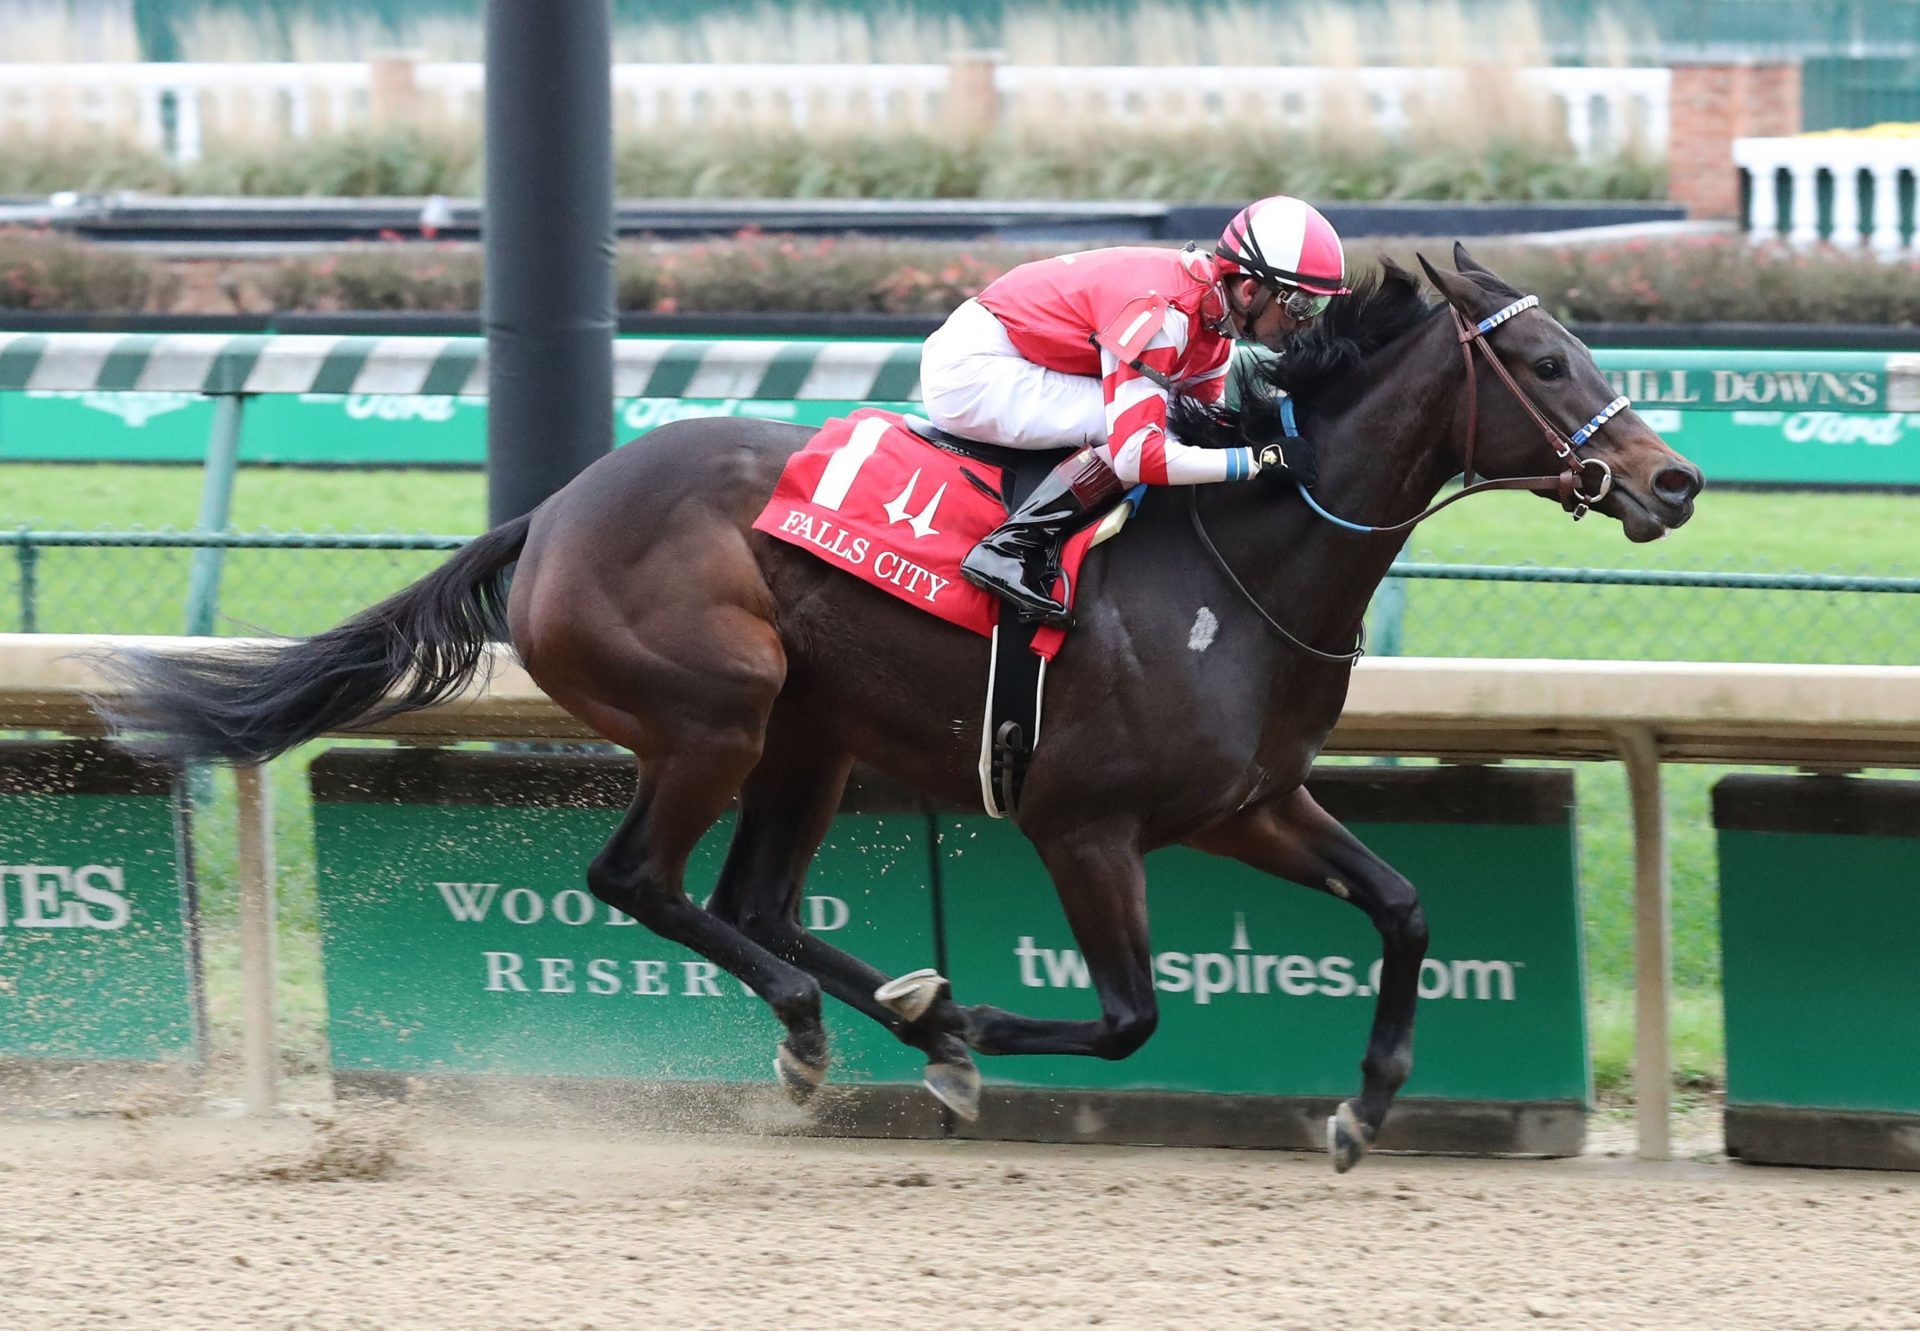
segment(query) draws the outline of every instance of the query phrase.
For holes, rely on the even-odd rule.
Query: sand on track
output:
[[[1572,1161],[1475,1161],[1378,1156],[1341,1178],[1318,1156],[1258,1152],[487,1130],[386,1113],[313,1122],[198,1118],[0,1119],[0,1327],[7,1331],[224,1328],[360,1331],[843,1328],[1343,1328],[1920,1328],[1920,1178],[1890,1174],[1765,1169],[1713,1161],[1652,1165],[1594,1154]]]

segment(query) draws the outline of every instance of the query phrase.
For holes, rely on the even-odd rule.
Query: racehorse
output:
[[[1419,261],[1444,301],[1430,305],[1413,275],[1387,263],[1255,382],[1236,413],[1179,406],[1178,428],[1243,443],[1295,428],[1318,452],[1312,493],[1258,481],[1151,495],[1127,532],[1082,568],[1075,627],[1050,670],[1045,729],[1016,814],[1050,874],[1100,1000],[1098,1020],[1049,1020],[959,1002],[931,970],[893,980],[800,927],[802,883],[856,759],[940,801],[975,799],[987,640],[924,614],[751,527],[808,427],[715,418],[671,423],[599,460],[531,514],[488,531],[423,580],[319,635],[220,658],[135,650],[112,660],[126,694],[109,715],[122,737],[175,756],[257,763],[316,736],[436,702],[469,685],[503,626],[530,676],[555,702],[639,760],[635,800],[586,873],[593,895],[730,971],[767,1002],[785,1028],[774,1061],[789,1094],[804,1101],[828,1069],[822,990],[877,1020],[927,1056],[927,1087],[963,1117],[978,1114],[979,1078],[971,1053],[1129,1056],[1156,1028],[1143,855],[1176,842],[1228,857],[1356,905],[1380,932],[1384,956],[1359,1093],[1328,1121],[1328,1150],[1343,1173],[1368,1151],[1411,1068],[1416,987],[1429,936],[1416,889],[1320,808],[1303,784],[1344,703],[1364,612],[1417,514],[1463,471],[1609,514],[1634,542],[1654,539],[1689,518],[1702,478],[1611,391],[1582,343],[1456,245],[1454,272]],[[737,824],[717,885],[703,908],[683,888],[688,852],[737,797]],[[1511,392],[1479,391],[1480,360]],[[1204,651],[1189,642],[1203,616],[1216,626]]]

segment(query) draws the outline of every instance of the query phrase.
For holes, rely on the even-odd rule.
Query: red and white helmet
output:
[[[1299,290],[1323,297],[1351,294],[1344,284],[1344,253],[1339,237],[1328,220],[1313,206],[1290,196],[1278,195],[1260,199],[1239,212],[1227,226],[1215,250],[1218,270],[1224,278],[1242,274],[1283,290]]]

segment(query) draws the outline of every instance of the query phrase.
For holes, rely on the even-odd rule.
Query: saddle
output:
[[[901,418],[903,425],[922,440],[944,451],[1000,468],[1011,474],[1035,467],[1040,478],[1076,450],[1069,448],[1037,450],[1021,450],[960,436],[935,426],[930,420],[904,413]],[[1037,478],[1025,487],[1030,491]]]

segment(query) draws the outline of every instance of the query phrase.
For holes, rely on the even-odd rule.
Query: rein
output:
[[[1201,519],[1198,504],[1198,486],[1188,486],[1190,516],[1193,527],[1203,546],[1240,596],[1257,612],[1267,625],[1293,646],[1307,655],[1330,663],[1351,665],[1365,654],[1365,636],[1363,624],[1354,649],[1346,653],[1329,653],[1307,644],[1295,636],[1275,619],[1244,585],[1212,541]]]
[[[1528,295],[1471,325],[1457,307],[1449,306],[1463,358],[1468,394],[1468,420],[1464,462],[1465,483],[1461,490],[1404,521],[1390,526],[1369,526],[1342,519],[1323,507],[1304,484],[1296,488],[1313,512],[1334,525],[1362,534],[1389,534],[1405,531],[1467,496],[1493,490],[1523,490],[1552,494],[1576,522],[1609,493],[1614,482],[1611,468],[1603,458],[1579,456],[1577,450],[1631,403],[1625,395],[1617,396],[1577,430],[1567,435],[1549,421],[1492,351],[1487,337],[1495,328],[1538,304],[1538,296]],[[1473,480],[1478,391],[1473,349],[1477,344],[1489,365],[1542,432],[1564,469],[1554,475]],[[1212,541],[1202,521],[1194,487],[1189,489],[1190,520],[1203,546],[1234,587],[1270,627],[1295,648],[1321,661],[1351,665],[1364,655],[1364,623],[1353,651],[1330,654],[1301,641],[1280,624],[1244,586]],[[1292,396],[1279,403],[1284,436],[1300,439]],[[1591,492],[1585,491],[1589,467],[1598,470]]]

